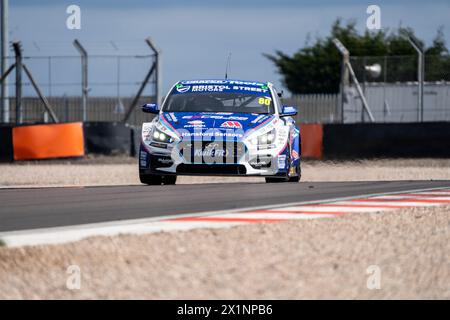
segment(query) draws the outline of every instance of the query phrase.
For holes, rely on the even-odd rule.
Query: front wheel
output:
[[[177,176],[175,175],[166,175],[168,176],[163,176],[163,181],[164,185],[174,185],[176,184]]]
[[[291,182],[298,183],[300,180],[301,176],[301,172],[300,161],[299,161],[295,169],[296,175],[291,177],[288,176],[284,177],[266,177],[265,179],[266,183],[274,183],[287,182]]]
[[[289,178],[287,177],[266,177],[265,179],[266,183],[275,183],[288,182],[289,180]]]
[[[294,182],[298,183],[300,181],[301,177],[301,171],[300,160],[298,164],[296,167],[296,171],[297,175],[289,178],[288,182]]]

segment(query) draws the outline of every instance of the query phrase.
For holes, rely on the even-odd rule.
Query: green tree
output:
[[[356,31],[356,21],[350,21],[344,26],[340,18],[333,23],[329,37],[323,38],[318,38],[314,44],[305,46],[291,56],[278,50],[273,54],[263,54],[274,63],[282,77],[284,85],[294,94],[303,93],[333,93],[338,92],[340,79],[341,57],[332,40],[337,37],[347,48],[350,52],[352,57],[371,57],[398,56],[388,65],[389,71],[386,81],[408,81],[415,80],[416,69],[417,53],[411,45],[402,34],[414,35],[414,31],[409,28],[402,28],[396,32],[383,31],[371,32],[367,31],[361,35]],[[431,47],[426,49],[427,55],[439,57],[439,59],[433,61],[433,66],[430,70],[441,75],[443,69],[449,71],[450,61],[441,28],[438,33]],[[354,67],[357,74],[362,74],[364,63],[354,63]],[[427,80],[435,78],[432,72]],[[424,43],[419,40],[419,44],[424,48]],[[450,79],[450,71],[446,74]],[[377,81],[384,81],[383,77]]]
[[[449,52],[447,48],[446,48],[443,31],[443,27],[440,27],[435,38],[431,47],[426,50],[425,55],[425,81],[435,81],[450,80],[450,63]]]

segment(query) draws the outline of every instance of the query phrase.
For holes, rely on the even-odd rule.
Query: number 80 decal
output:
[[[258,99],[258,103],[262,105],[266,105],[269,106],[271,102],[271,99],[270,98],[266,98],[262,97]]]

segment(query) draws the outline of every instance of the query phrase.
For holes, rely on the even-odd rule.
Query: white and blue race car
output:
[[[160,107],[155,104],[147,104],[142,107],[142,111],[158,115],[151,122],[142,124],[142,138],[139,156],[139,175],[142,183],[151,185],[168,184],[175,184],[177,175],[215,175],[264,176],[267,182],[299,182],[301,175],[300,160],[301,150],[300,131],[292,117],[298,112],[294,107],[282,106],[277,92],[271,83],[235,80],[188,80],[178,82],[173,86]]]

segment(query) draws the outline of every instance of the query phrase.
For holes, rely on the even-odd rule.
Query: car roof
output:
[[[251,80],[231,79],[185,79],[187,80],[182,80],[177,83],[186,84],[200,84],[204,85],[211,84],[226,84],[236,85],[257,86],[261,86],[265,85],[268,86],[270,82],[264,82]]]

